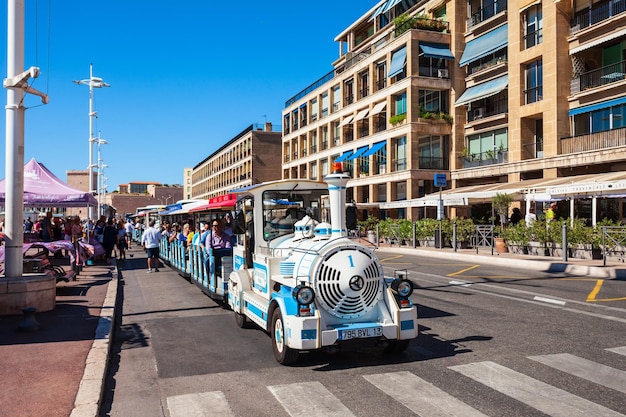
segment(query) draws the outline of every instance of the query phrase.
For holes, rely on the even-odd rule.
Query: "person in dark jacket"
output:
[[[109,265],[113,250],[117,242],[118,236],[118,230],[113,224],[112,220],[109,219],[106,224],[103,230],[102,235],[102,245],[105,251],[105,259]]]

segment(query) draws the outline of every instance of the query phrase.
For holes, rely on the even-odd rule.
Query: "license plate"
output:
[[[382,327],[375,327],[373,328],[351,329],[341,330],[339,333],[339,340],[347,340],[357,338],[363,338],[378,337],[383,335]]]

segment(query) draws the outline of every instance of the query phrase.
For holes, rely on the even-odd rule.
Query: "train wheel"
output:
[[[245,328],[247,325],[247,319],[245,315],[240,313],[234,312],[235,317],[235,321],[238,327],[243,328]]]
[[[283,365],[288,365],[297,361],[298,357],[298,353],[296,350],[289,348],[286,344],[286,339],[283,319],[282,314],[279,308],[276,308],[273,313],[272,318],[271,335],[273,343],[273,350],[276,360]]]

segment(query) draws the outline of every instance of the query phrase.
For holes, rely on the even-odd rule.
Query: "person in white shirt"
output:
[[[132,236],[134,229],[133,225],[132,225],[131,221],[127,221],[124,226],[125,230],[126,238],[127,245],[129,250],[131,248]]]
[[[534,208],[531,207],[528,212],[525,216],[525,219],[526,227],[530,228],[537,219]]]
[[[142,235],[141,243],[143,247],[146,251],[148,257],[147,262],[148,269],[147,273],[153,272],[152,268],[154,260],[155,265],[154,272],[159,272],[159,246],[161,239],[161,234],[159,230],[154,227],[155,223],[155,220],[150,220],[148,229],[146,229]]]

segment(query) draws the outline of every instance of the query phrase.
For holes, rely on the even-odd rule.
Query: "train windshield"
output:
[[[313,219],[319,221],[324,221],[322,210],[322,200],[327,194],[327,190],[271,190],[263,193],[263,215],[264,239],[268,241],[280,236],[293,233],[295,223],[303,218],[307,215]]]

